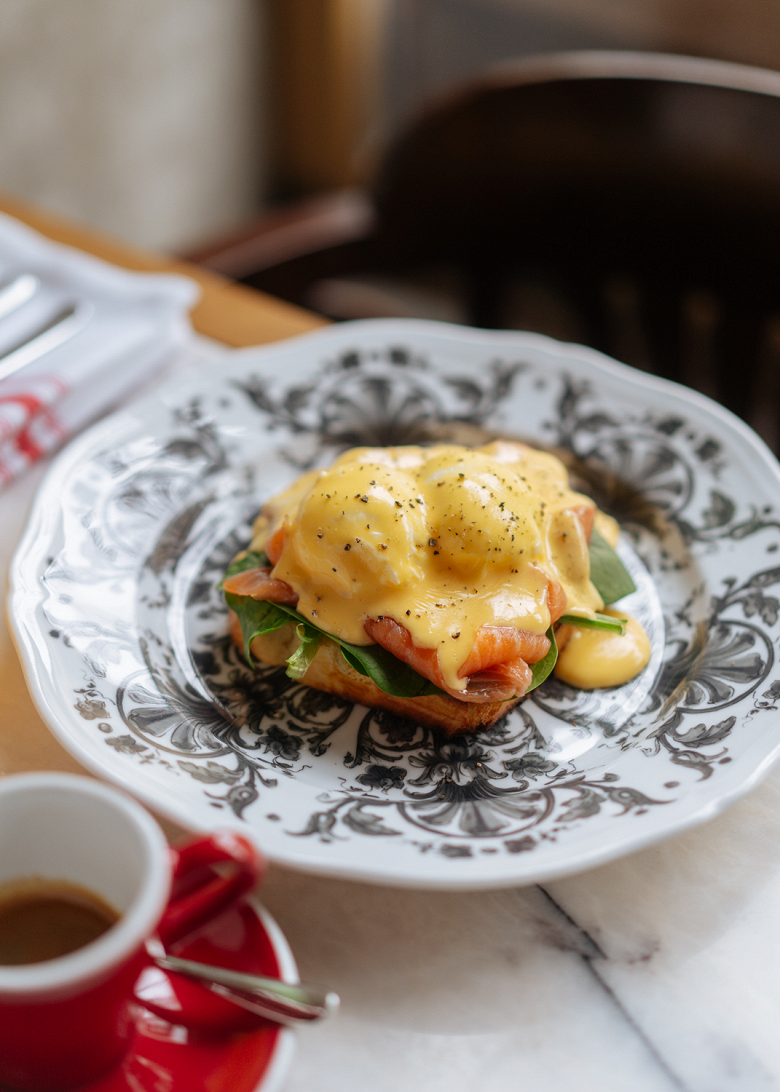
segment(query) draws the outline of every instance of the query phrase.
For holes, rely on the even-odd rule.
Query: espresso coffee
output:
[[[0,885],[0,965],[20,965],[47,961],[73,952],[101,936],[118,920],[119,914],[98,895],[80,886],[63,881],[30,877]]]

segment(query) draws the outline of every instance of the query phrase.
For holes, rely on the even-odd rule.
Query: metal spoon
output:
[[[309,1023],[334,1015],[339,1008],[340,1000],[336,993],[323,987],[288,984],[276,979],[250,974],[154,952],[154,961],[161,969],[183,974],[198,980],[212,992],[251,1012],[283,1024]]]

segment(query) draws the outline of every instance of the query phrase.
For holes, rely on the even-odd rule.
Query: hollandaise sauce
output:
[[[437,677],[451,694],[465,693],[477,658],[471,652],[485,646],[485,627],[522,631],[526,647],[539,649],[539,657],[550,644],[544,636],[564,611],[593,619],[605,606],[590,578],[588,542],[594,526],[614,546],[618,524],[597,510],[593,500],[570,489],[566,468],[557,457],[516,442],[498,441],[475,450],[459,446],[360,448],[346,452],[327,470],[310,471],[265,505],[255,525],[251,551],[266,551],[274,566],[268,578],[290,587],[297,598],[297,612],[330,635],[354,645],[370,645],[374,635],[389,624],[428,659],[436,653]],[[620,685],[639,672],[649,659],[649,644],[640,626],[632,620],[623,635],[576,629],[562,653],[562,678],[584,688]]]

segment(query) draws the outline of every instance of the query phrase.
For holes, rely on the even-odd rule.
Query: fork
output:
[[[85,300],[65,306],[39,329],[0,354],[0,381],[8,377],[70,339],[87,325],[95,310],[94,305]],[[19,310],[37,294],[41,287],[40,279],[28,272],[18,275],[0,289],[0,321]]]

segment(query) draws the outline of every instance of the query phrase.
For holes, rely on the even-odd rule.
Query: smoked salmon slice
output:
[[[499,665],[508,664],[520,659],[527,664],[535,663],[544,657],[549,649],[550,642],[546,635],[522,631],[510,626],[482,626],[477,632],[474,644],[468,658],[458,673],[461,678],[473,675]]]
[[[470,676],[468,681],[467,694],[464,700],[486,702],[499,700],[503,701],[524,695],[527,691],[533,679],[531,668],[523,660],[519,659],[508,663],[499,664]],[[462,692],[453,692],[463,700]]]
[[[524,649],[534,662],[543,657],[549,648],[549,641],[545,636],[521,632],[512,627],[481,627],[467,663],[473,673],[462,670],[459,676],[468,678],[466,691],[455,690],[446,685],[440,667],[437,650],[417,647],[407,628],[389,617],[368,620],[364,627],[369,637],[446,692],[461,701],[478,702],[504,701],[525,694],[532,680],[531,669],[517,650]]]
[[[226,592],[237,595],[248,596],[257,600],[265,600],[293,606],[297,604],[299,596],[287,582],[270,576],[271,568],[252,568],[236,574],[227,578],[223,581],[223,587]]]
[[[550,615],[551,624],[555,623],[561,615],[565,613],[567,606],[567,598],[564,590],[561,584],[553,580],[549,580],[547,590],[547,604]]]
[[[288,518],[286,516],[282,523],[269,537],[266,541],[264,547],[266,555],[273,566],[277,564],[283,551],[288,522]]]
[[[446,688],[439,663],[437,650],[422,648],[414,645],[411,635],[406,627],[387,617],[381,617],[377,619],[370,619],[365,622],[364,629],[371,640],[380,645],[399,659],[413,667],[417,672],[427,678],[442,689]]]

